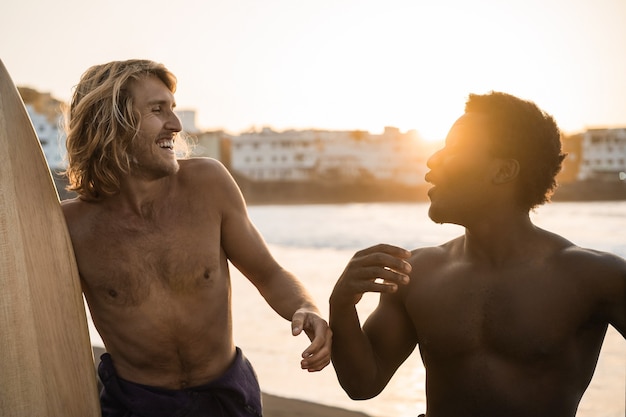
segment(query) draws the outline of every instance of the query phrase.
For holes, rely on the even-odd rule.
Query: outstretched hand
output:
[[[335,286],[331,295],[331,304],[342,305],[356,305],[361,299],[365,292],[390,293],[397,291],[399,285],[408,285],[411,266],[406,260],[411,256],[411,252],[396,246],[385,244],[379,244],[357,252],[349,262]]]
[[[292,333],[295,337],[304,331],[312,343],[303,351],[302,355],[301,368],[311,372],[316,372],[321,370],[329,364],[331,356],[332,333],[327,322],[317,312],[301,308],[294,313],[291,323],[292,329]]]

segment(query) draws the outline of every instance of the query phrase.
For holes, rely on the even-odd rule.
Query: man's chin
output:
[[[442,222],[438,220],[437,211],[435,207],[433,207],[433,204],[432,201],[428,211],[428,216],[433,222],[437,223],[441,223]]]
[[[438,205],[431,202],[431,204],[428,211],[428,215],[430,219],[434,222],[438,224],[443,224],[449,222],[446,218],[445,214],[439,207],[438,209]]]

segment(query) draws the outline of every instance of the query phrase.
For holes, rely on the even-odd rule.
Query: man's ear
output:
[[[494,184],[503,184],[509,182],[513,180],[518,176],[520,167],[519,166],[519,162],[515,159],[510,159],[498,158],[496,162],[495,173],[493,177]]]

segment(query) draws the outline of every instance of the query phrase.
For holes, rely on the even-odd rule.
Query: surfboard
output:
[[[77,267],[68,231],[52,176],[37,136],[22,100],[4,64],[0,61],[0,172],[0,416],[13,417],[101,417],[97,388],[97,383],[85,309]]]

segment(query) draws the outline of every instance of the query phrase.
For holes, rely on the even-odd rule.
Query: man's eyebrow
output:
[[[147,104],[150,106],[157,105],[168,105],[171,103],[172,108],[176,107],[176,103],[177,102],[164,99],[157,99],[149,101],[148,102]]]

